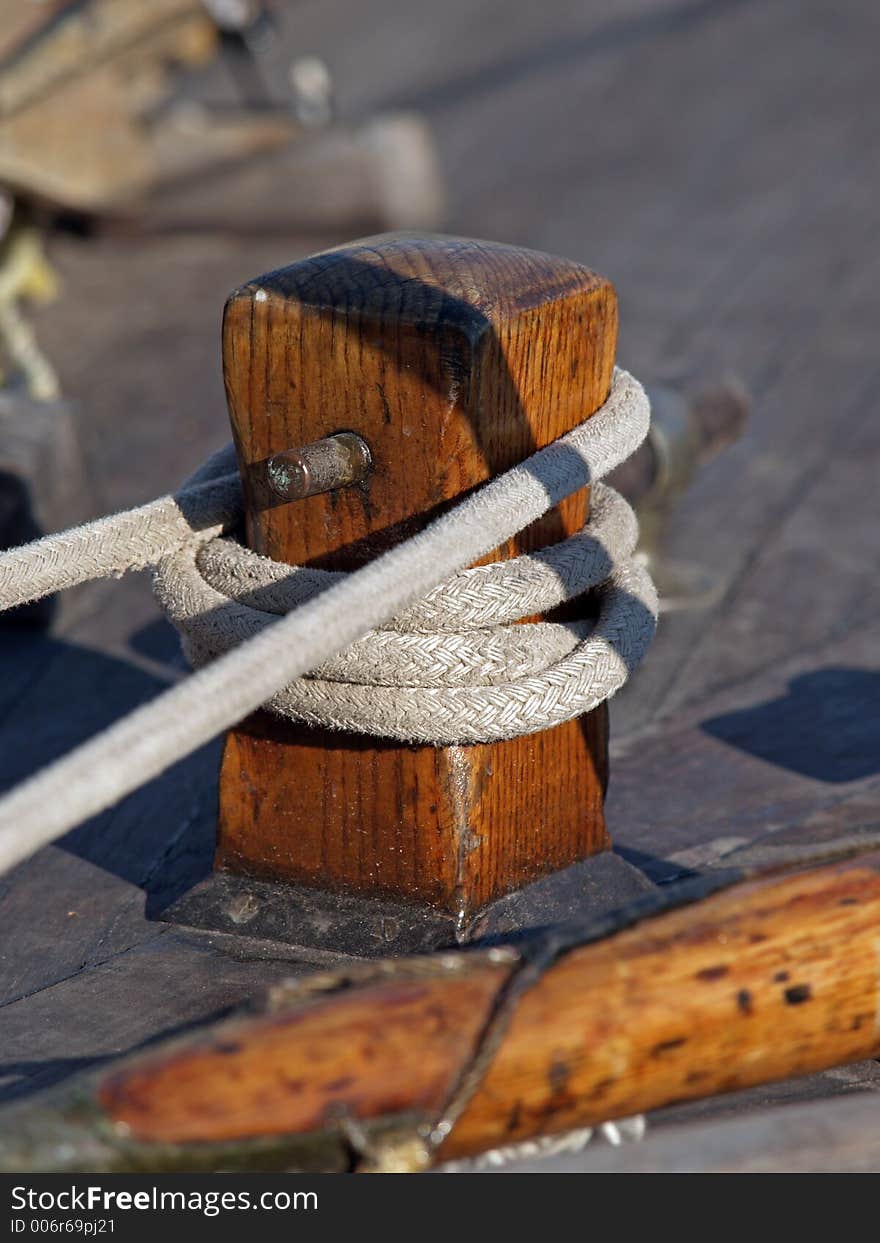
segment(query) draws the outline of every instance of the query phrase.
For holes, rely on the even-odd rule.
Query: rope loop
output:
[[[632,560],[638,533],[633,509],[613,488],[594,482],[590,521],[573,536],[535,553],[458,571],[413,605],[274,693],[266,706],[279,715],[308,724],[398,740],[438,745],[497,741],[542,730],[590,711],[619,690],[651,641],[656,621],[656,601],[646,571]],[[345,573],[285,565],[257,555],[227,536],[186,544],[160,561],[154,578],[157,601],[180,632],[190,664],[200,668],[272,626],[280,615],[290,613],[348,578]],[[584,595],[583,616],[570,622],[518,622]],[[625,385],[618,371],[609,404]],[[628,403],[618,404],[617,422],[627,419]]]

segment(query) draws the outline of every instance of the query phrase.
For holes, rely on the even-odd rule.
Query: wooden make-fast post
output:
[[[616,341],[616,298],[611,284],[580,265],[514,247],[453,238],[383,235],[325,252],[248,283],[231,296],[226,307],[223,350],[226,389],[245,493],[247,544],[277,561],[353,570],[414,533],[469,491],[565,433],[602,405],[611,383]],[[534,735],[488,745],[410,745],[289,724],[260,711],[227,737],[221,776],[217,869],[249,877],[428,908],[462,931],[491,900],[608,846],[602,801],[607,778],[607,718],[604,706],[588,716]],[[284,503],[271,483],[269,459],[341,432],[354,432],[368,444],[372,466],[366,483]],[[588,491],[575,494],[488,559],[503,558],[552,543],[579,529],[588,514]]]
[[[700,1099],[879,1055],[877,937],[880,914],[880,856],[876,851],[821,864],[830,842],[802,843],[801,869],[753,876],[738,867],[701,881],[702,888],[667,886],[667,892],[600,925],[581,924],[539,935],[524,958],[512,946],[354,965],[278,984],[261,1007],[148,1049],[43,1103],[26,1101],[6,1114],[0,1146],[1,1170],[344,1170],[353,1167],[402,1171],[499,1147],[495,1160],[521,1141],[563,1133],[684,1101]],[[864,1151],[864,1133],[845,1149],[850,1160],[876,1156],[876,1140]]]

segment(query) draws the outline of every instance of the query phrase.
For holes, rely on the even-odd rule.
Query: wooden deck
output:
[[[799,825],[846,828],[880,823],[880,659],[878,333],[880,298],[878,6],[867,0],[603,0],[585,4],[458,0],[431,7],[393,1],[312,0],[288,8],[286,47],[323,53],[335,71],[344,113],[415,106],[435,127],[451,192],[450,231],[521,243],[586,262],[614,279],[622,307],[621,360],[645,381],[728,374],[748,386],[755,404],[748,435],[704,471],[677,511],[669,552],[723,573],[726,591],[715,608],[668,616],[644,669],[612,709],[613,761],[608,816],[616,846],[657,880],[706,865],[727,849],[773,830]],[[0,881],[0,1088],[8,1100],[237,1003],[292,967],[265,947],[174,932],[151,918],[160,900],[207,872],[212,841],[218,749],[213,745]],[[82,517],[138,502],[168,489],[228,435],[219,364],[218,322],[225,294],[242,281],[335,239],[215,236],[58,241],[53,253],[66,282],[63,300],[42,315],[40,332],[76,402],[93,488]],[[0,782],[10,785],[158,690],[179,672],[175,637],[157,617],[144,576],[81,591],[51,639],[4,632],[0,662]],[[872,1063],[663,1114],[653,1125],[800,1098],[880,1090],[876,1064]]]

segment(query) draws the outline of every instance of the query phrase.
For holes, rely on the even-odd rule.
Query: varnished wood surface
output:
[[[209,1135],[234,1139],[251,1133],[256,1105],[267,1135],[324,1128],[347,1118],[356,1120],[404,1112],[427,1113],[439,1109],[453,1088],[458,1069],[472,1054],[497,992],[509,969],[484,963],[479,970],[432,978],[389,981],[371,990],[367,1006],[354,1007],[345,992],[291,1014],[281,1012],[255,1026],[252,1019],[226,1025],[193,1052],[146,1064],[140,1070],[107,1078],[99,1098],[114,1121],[125,1122],[137,1137],[199,1142]]]
[[[254,549],[277,560],[352,570],[423,527],[458,498],[568,431],[602,403],[611,384],[618,312],[611,283],[578,264],[514,247],[459,238],[386,234],[339,247],[253,280],[230,297],[224,315],[224,366],[227,396],[245,492],[247,540]],[[264,878],[401,897],[452,912],[465,925],[489,900],[607,845],[602,806],[607,777],[607,712],[604,706],[589,716],[532,736],[492,745],[442,747],[406,746],[290,726],[259,714],[229,736],[221,774],[217,866]],[[266,464],[271,455],[346,429],[366,438],[374,464],[367,484],[282,505],[267,481]],[[582,489],[487,559],[506,557],[557,541],[583,526],[589,498]]]
[[[614,767],[605,811],[618,845],[654,874],[698,868],[731,844],[794,824],[838,832],[878,819],[877,648],[876,479],[880,450],[874,406],[877,322],[877,6],[869,0],[836,3],[832,34],[825,0],[786,4],[598,0],[589,6],[452,0],[436,10],[385,0],[367,6],[324,0],[285,8],[279,70],[306,44],[328,54],[345,114],[393,102],[427,109],[453,193],[449,228],[573,257],[613,275],[621,306],[621,361],[644,380],[675,379],[677,372],[732,373],[752,390],[755,408],[745,441],[709,466],[682,502],[671,532],[671,554],[720,569],[728,588],[718,607],[666,617],[638,679],[611,706]],[[210,868],[219,752],[210,749],[24,866],[2,886],[1,1092],[16,1095],[240,1000],[270,969],[215,954],[181,952],[144,908],[167,865],[185,885]],[[167,490],[225,438],[217,313],[230,289],[279,263],[279,239],[187,236],[150,241],[61,239],[52,249],[65,281],[66,296],[40,316],[40,332],[80,410],[80,428],[91,468],[90,513],[121,508]],[[1,641],[0,778],[7,785],[157,691],[180,671],[174,635],[158,622],[145,575],[85,590],[74,619],[49,649],[39,640]],[[785,1101],[878,1090],[877,1063],[868,1062],[699,1105],[701,1119]],[[695,1104],[663,1112],[648,1124],[659,1129],[698,1110]],[[304,237],[299,254],[321,244]]]
[[[877,1010],[880,999],[876,932],[880,909],[880,855],[745,884],[569,952],[522,995],[485,1076],[441,1149],[440,1157],[453,1157],[634,1114],[673,1102],[722,1093],[871,1056],[880,1051]],[[134,1137],[150,1141],[204,1141],[320,1130],[335,1116],[366,1120],[397,1112],[438,1120],[512,969],[479,957],[433,979],[393,979],[310,1000],[261,1019],[244,1019],[205,1034],[190,1050],[153,1057],[109,1078],[99,1095],[112,1120],[125,1123]]]

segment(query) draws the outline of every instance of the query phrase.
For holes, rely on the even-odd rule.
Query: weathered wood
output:
[[[794,1075],[876,1055],[880,1049],[876,932],[880,911],[880,855],[872,854],[845,863],[741,884],[700,902],[656,916],[599,942],[573,948],[521,995],[486,1071],[439,1154],[450,1157]],[[438,1120],[462,1071],[471,1063],[478,1034],[518,968],[508,958],[449,954],[424,980],[405,962],[400,977],[372,980],[322,998],[319,992],[286,1002],[282,993],[270,1015],[236,1021],[195,1038],[186,1049],[154,1053],[108,1077],[99,1093],[104,1109],[136,1139],[147,1141],[210,1141],[321,1129],[335,1117],[367,1121],[394,1111]]]
[[[880,859],[874,858],[736,888],[695,907],[680,910],[567,957],[524,999],[495,1061],[450,1139],[448,1156],[525,1138],[537,1130],[556,1131],[657,1108],[663,1104],[730,1091],[876,1055],[880,1045],[875,1015],[880,992],[876,961],[876,931],[880,908]]]
[[[247,1018],[225,1026],[215,1041],[188,1055],[182,1052],[159,1070],[146,1062],[143,1071],[108,1079],[100,1098],[114,1119],[126,1122],[138,1138],[172,1138],[176,1141],[235,1138],[253,1133],[253,1101],[260,1099],[261,1128],[266,1135],[302,1130],[319,1130],[338,1121],[409,1112],[430,1113],[451,1093],[458,1067],[472,1056],[497,991],[510,969],[482,961],[477,969],[377,983],[354,1011],[346,991],[293,1014],[280,1013],[255,1027]],[[308,1063],[291,1057],[292,1040],[312,1052]]]
[[[212,743],[158,783],[149,783],[123,804],[98,815],[0,881],[0,1041],[6,1058],[22,1053],[14,1010],[31,1007],[36,995],[79,973],[83,973],[168,930],[149,917],[153,905],[197,881],[210,865],[216,800],[213,789],[220,750]],[[51,759],[68,752],[138,704],[164,690],[166,683],[123,661],[26,632],[3,634],[4,674],[0,696],[0,788],[6,789],[22,781]],[[22,731],[20,714],[23,701],[41,731],[35,740]],[[96,1010],[87,1021],[96,1030],[109,1022],[108,1015]],[[67,1008],[63,1025],[68,1032],[82,1020]]]
[[[610,385],[616,335],[616,301],[610,284],[579,265],[511,247],[452,239],[386,235],[324,253],[248,284],[231,297],[225,315],[224,357],[227,394],[245,490],[248,543],[276,560],[352,570],[413,533],[458,497],[556,438],[602,404]],[[285,879],[420,900],[452,912],[465,923],[491,899],[607,845],[601,805],[606,778],[607,714],[602,710],[539,735],[487,746],[405,746],[283,724],[259,713],[230,735],[222,769],[218,866],[269,879]],[[269,456],[348,428],[367,439],[375,463],[369,484],[282,505],[266,481]],[[495,554],[498,558],[554,542],[583,525],[588,501],[582,490]]]
[[[267,960],[259,954],[260,947],[237,938],[237,954],[229,954],[222,939],[208,942],[146,922],[142,926],[152,937],[123,949],[119,938],[105,937],[102,956],[78,966],[71,963],[66,976],[0,1008],[3,1054],[0,1063],[0,1097],[6,1102],[45,1088],[71,1074],[131,1052],[157,1036],[171,1037],[187,1026],[216,1019],[245,1004],[257,989],[267,988],[297,969],[291,962]],[[105,889],[96,896],[105,912],[112,909]],[[90,913],[81,907],[76,916],[87,923]],[[50,932],[58,941],[65,938],[53,925]],[[44,907],[52,902],[48,894],[42,894]],[[60,1033],[64,1042],[55,1043]]]

